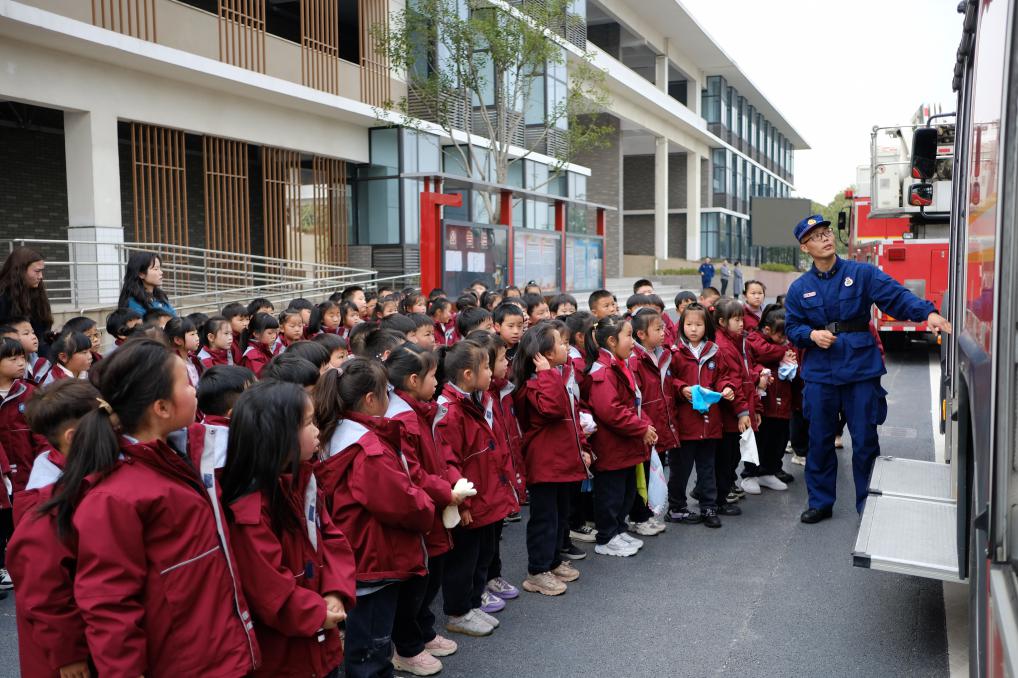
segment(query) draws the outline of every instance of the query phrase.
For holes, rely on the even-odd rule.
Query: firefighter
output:
[[[869,326],[872,303],[893,317],[926,322],[930,332],[951,332],[951,325],[929,301],[917,297],[898,282],[871,264],[843,259],[836,255],[834,233],[822,215],[813,215],[800,221],[793,230],[802,252],[813,258],[813,266],[790,285],[786,298],[786,332],[789,339],[805,351],[801,368],[804,381],[803,408],[809,427],[809,445],[805,471],[809,507],[801,514],[801,522],[812,524],[831,517],[835,499],[837,460],[835,448],[839,411],[843,410],[851,437],[857,512],[862,512],[873,465],[879,453],[877,426],[883,423],[887,415],[886,392],[881,386],[880,377],[887,372]]]

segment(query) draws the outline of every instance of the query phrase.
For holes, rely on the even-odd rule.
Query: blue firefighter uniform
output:
[[[883,423],[887,415],[886,392],[880,385],[880,376],[886,373],[882,357],[869,328],[872,303],[895,318],[925,321],[936,309],[932,303],[917,297],[895,280],[871,264],[838,259],[830,271],[822,272],[813,267],[791,284],[786,297],[786,334],[795,345],[807,349],[801,367],[805,387],[803,395],[803,414],[809,423],[809,445],[805,473],[810,509],[828,509],[834,505],[836,493],[837,461],[834,443],[838,430],[838,411],[843,409],[851,437],[857,512],[861,512],[867,495],[870,475],[879,450],[877,426]],[[829,349],[820,349],[810,338],[811,331],[827,329],[836,334],[836,341]]]

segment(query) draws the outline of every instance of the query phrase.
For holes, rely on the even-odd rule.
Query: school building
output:
[[[151,244],[179,254],[191,290],[251,278],[264,285],[321,270],[405,278],[436,265],[439,280],[451,286],[479,276],[499,285],[537,280],[547,290],[585,291],[603,285],[605,278],[646,273],[673,260],[720,256],[757,262],[767,254],[752,244],[748,202],[754,196],[788,196],[793,189],[793,152],[807,144],[677,0],[571,0],[572,20],[557,39],[571,64],[587,52],[606,73],[612,104],[602,121],[615,129],[607,146],[583,155],[549,183],[550,156],[535,152],[514,166],[506,187],[466,172],[437,127],[402,128],[379,107],[406,94],[406,86],[377,56],[372,28],[403,8],[406,0],[0,0],[0,241],[24,239],[59,262],[66,300],[79,307],[114,302],[124,252],[128,246]],[[544,106],[550,111],[564,97],[568,66],[541,75]],[[422,212],[421,191],[460,195],[462,205],[444,207],[439,224]],[[497,225],[482,206],[490,199],[510,201]],[[565,137],[561,132],[544,139],[546,154]],[[198,252],[222,252],[215,264],[203,264]]]

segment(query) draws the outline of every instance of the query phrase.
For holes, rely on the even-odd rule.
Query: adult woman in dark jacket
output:
[[[133,252],[128,261],[118,303],[118,308],[128,308],[144,316],[151,310],[161,310],[173,316],[178,316],[161,286],[163,275],[160,256],[150,252]]]
[[[44,355],[48,350],[46,335],[52,327],[53,321],[50,305],[43,280],[45,263],[42,254],[35,250],[25,247],[18,247],[11,252],[0,270],[0,324],[19,318],[28,318],[39,341],[39,354]]]

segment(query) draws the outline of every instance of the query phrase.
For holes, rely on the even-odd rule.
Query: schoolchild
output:
[[[243,356],[239,364],[251,370],[256,377],[260,377],[261,371],[273,357],[273,350],[279,331],[279,322],[274,316],[264,313],[253,316],[241,342],[245,345]]]
[[[414,313],[425,313],[427,309],[427,299],[418,289],[413,289],[406,294],[400,302],[398,308],[400,314],[407,315]]]
[[[73,436],[68,464],[53,488],[52,498],[40,509],[55,512],[58,531],[62,536],[74,529],[78,537],[74,595],[83,617],[90,654],[100,676],[245,676],[260,663],[257,647],[208,458],[200,447],[200,426],[193,425],[197,401],[182,360],[162,343],[145,337],[130,341],[99,365],[94,379],[102,397],[98,408],[82,417]]]
[[[135,311],[125,308],[119,308],[108,314],[106,322],[106,330],[108,335],[113,338],[113,346],[109,348],[108,353],[111,353],[124,343],[134,328],[142,324],[143,321],[142,316]]]
[[[88,670],[89,653],[82,616],[75,601],[73,586],[76,556],[76,536],[73,531],[60,537],[53,511],[43,513],[33,510],[50,499],[53,485],[63,472],[78,421],[98,406],[99,391],[87,380],[64,380],[35,393],[26,410],[26,418],[35,433],[44,436],[48,444],[43,452],[36,458],[28,485],[15,499],[18,511],[15,521],[17,528],[8,547],[7,568],[18,586],[15,614],[17,623],[19,655],[22,675],[60,677],[81,675]]]
[[[439,448],[447,460],[452,481],[464,476],[474,483],[477,494],[458,506],[461,522],[453,530],[453,549],[447,558],[443,580],[444,611],[448,615],[447,630],[473,636],[489,636],[499,623],[496,618],[480,609],[492,562],[498,551],[496,536],[504,518],[519,509],[510,454],[506,441],[497,435],[492,399],[488,393],[492,376],[489,352],[474,342],[462,341],[453,346],[440,349],[441,371],[439,382],[445,382],[438,400],[439,409],[435,418],[434,431]]]
[[[72,331],[80,332],[90,339],[91,344],[90,351],[92,355],[92,363],[98,362],[103,357],[101,352],[102,344],[101,332],[95,320],[86,316],[77,316],[67,320],[61,329],[61,333]]]
[[[286,352],[275,356],[265,367],[262,372],[261,379],[281,381],[295,384],[303,388],[310,393],[317,382],[321,373],[318,367],[304,358],[292,353]]]
[[[592,325],[584,340],[585,362],[589,377],[581,391],[598,427],[590,438],[593,455],[593,475],[594,506],[597,532],[595,552],[602,555],[625,557],[634,555],[643,545],[642,541],[628,534],[626,521],[636,495],[636,466],[649,459],[649,448],[657,442],[657,433],[649,418],[640,408],[640,393],[626,362],[633,352],[632,324],[627,320],[609,314]]]
[[[359,319],[359,314],[355,306],[351,304],[345,309],[341,309],[341,302],[327,300],[317,305],[317,313],[314,319],[318,321],[308,327],[308,335],[313,336],[323,333],[345,336],[349,333],[344,322],[344,315],[349,314],[352,308],[353,315]],[[351,326],[357,323],[352,321]]]
[[[519,343],[523,335],[526,316],[522,308],[512,302],[504,302],[497,306],[492,314],[493,324],[493,329],[507,346],[507,358],[511,366]]]
[[[662,456],[679,447],[675,393],[670,368],[672,358],[671,351],[665,348],[665,327],[662,317],[655,307],[644,307],[631,317],[635,342],[633,353],[629,360],[629,365],[641,395],[641,407],[651,420],[658,435],[657,450]],[[630,513],[631,530],[642,536],[653,536],[664,531],[665,523],[657,518],[642,499],[638,496]],[[645,464],[645,474],[649,474],[649,466]]]
[[[325,334],[316,336],[312,341],[316,344],[318,344],[326,349],[327,353],[327,360],[324,366],[317,360],[308,355],[303,356],[319,366],[323,371],[330,368],[334,369],[341,366],[350,358],[349,344],[348,340],[334,335],[328,335]]]
[[[745,319],[744,323],[746,331],[751,331],[758,325],[760,320],[766,293],[766,288],[762,282],[755,280],[750,280],[745,283],[744,292],[746,303],[744,304],[745,314]]]
[[[522,456],[525,462],[530,508],[527,531],[528,575],[522,585],[525,590],[553,596],[565,593],[568,583],[579,579],[579,571],[559,552],[569,530],[570,501],[573,485],[588,478],[591,457],[579,424],[579,402],[567,385],[561,368],[568,363],[568,341],[565,328],[544,321],[530,328],[521,342],[514,369],[514,381],[519,385],[513,395],[517,420],[524,433]]]
[[[442,510],[449,506],[458,506],[465,497],[454,490],[448,467],[435,442],[432,426],[438,407],[433,401],[437,385],[436,371],[438,366],[435,354],[408,343],[394,350],[384,362],[393,391],[390,395],[386,417],[399,423],[404,452],[414,480],[431,498],[436,508],[432,526],[425,538],[428,556],[428,573],[424,579],[401,589],[393,635],[395,650],[393,664],[395,669],[419,675],[429,675],[442,669],[440,658],[455,653],[458,646],[454,641],[438,634],[435,630],[436,619],[431,607],[441,587],[446,557],[452,546],[451,535],[442,522]]]
[[[543,320],[550,319],[552,316],[547,303],[542,295],[538,294],[526,294],[523,299],[527,306],[528,325],[534,325]]]
[[[443,297],[433,298],[428,307],[427,314],[432,320],[434,327],[434,331],[435,343],[440,346],[446,345],[452,342],[452,334],[455,328],[452,319],[453,315],[451,302],[447,299]]]
[[[735,387],[739,385],[724,369],[719,357],[719,349],[714,342],[715,330],[710,312],[698,303],[690,303],[684,310],[679,322],[679,340],[673,350],[671,369],[678,400],[677,409],[680,446],[677,457],[672,454],[668,484],[668,521],[689,524],[702,523],[709,527],[716,528],[722,526],[717,514],[717,486],[715,477],[717,450],[723,435],[722,418],[719,404],[711,404],[705,413],[693,408],[693,386],[720,393],[723,399],[731,401],[735,398]],[[688,510],[686,488],[695,462],[697,477],[693,496],[699,501],[700,513],[696,514]]]
[[[720,404],[723,434],[718,450],[715,475],[718,510],[719,515],[740,515],[743,510],[734,504],[739,498],[736,470],[741,460],[740,447],[740,435],[748,429],[756,430],[759,424],[760,406],[756,388],[766,388],[767,378],[762,372],[762,367],[754,364],[747,352],[743,325],[744,311],[741,303],[733,299],[722,299],[717,303],[713,316],[716,329],[716,340],[719,350],[718,355],[722,370],[730,375],[734,382],[735,398]]]
[[[407,316],[413,323],[414,328],[407,333],[407,341],[416,345],[426,351],[432,351],[436,346],[436,342],[434,326],[430,318],[426,315],[422,313],[414,313]]]
[[[227,319],[221,316],[211,316],[202,326],[199,335],[201,346],[197,356],[205,371],[217,365],[235,365],[231,348],[233,343],[233,335],[230,323]]]
[[[305,325],[301,310],[292,308],[280,312],[278,318],[280,330],[275,349],[276,356],[292,344],[303,339],[305,334]]]
[[[241,343],[245,333],[248,329],[252,317],[248,314],[246,306],[238,302],[231,302],[223,307],[221,315],[229,322],[232,335],[231,353],[233,358],[233,364],[240,365],[245,346]]]
[[[87,373],[92,363],[91,342],[85,335],[79,332],[69,331],[59,335],[50,345],[50,359],[52,366],[41,383],[45,386],[59,380],[71,378],[80,378]]]
[[[338,370],[328,370],[315,388],[315,415],[320,431],[321,463],[315,468],[332,521],[350,541],[356,560],[356,606],[347,614],[344,668],[346,677],[392,676],[392,636],[400,592],[404,583],[427,574],[427,558],[424,535],[433,527],[435,504],[425,491],[413,481],[401,445],[400,424],[384,418],[388,405],[387,375],[380,361],[355,358]]]
[[[256,298],[247,305],[247,313],[251,318],[260,313],[275,314],[275,308],[271,301],[266,298]]]
[[[39,354],[39,340],[28,318],[13,318],[5,325],[0,328],[0,336],[5,336],[20,341],[26,353],[26,366],[23,378],[27,381],[37,384],[41,382],[51,368],[51,364],[48,358]]]
[[[591,293],[588,299],[588,308],[597,320],[610,316],[614,316],[618,314],[618,306],[614,295],[609,290],[601,289]]]
[[[253,676],[327,676],[343,662],[341,642],[337,628],[355,603],[355,560],[350,544],[323,509],[323,499],[310,464],[318,443],[311,398],[297,384],[267,380],[253,386],[238,397],[232,412],[226,464],[221,479],[223,501],[229,521],[230,537],[244,594],[252,613],[262,661]]]
[[[585,382],[588,378],[583,350],[586,335],[594,323],[594,317],[589,311],[578,311],[564,318],[569,338],[568,355],[569,359],[568,366],[572,379],[567,378],[566,382],[579,404],[581,429],[586,437],[592,435],[596,427],[592,416],[581,395],[585,390]],[[594,543],[596,539],[596,530],[594,526],[593,494],[591,484],[589,480],[573,483],[571,489],[569,525],[569,533],[563,541],[561,553],[566,558],[576,558],[581,552],[585,557],[585,553],[571,542]]]
[[[493,331],[493,327],[492,314],[485,309],[478,307],[470,307],[458,313],[455,321],[456,329],[456,338],[461,339],[466,337],[473,331],[478,330]]]
[[[168,322],[164,331],[174,351],[184,362],[188,372],[189,381],[196,389],[201,371],[205,368],[196,354],[200,344],[198,331],[193,323],[189,319],[182,317],[175,317]]]

